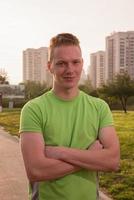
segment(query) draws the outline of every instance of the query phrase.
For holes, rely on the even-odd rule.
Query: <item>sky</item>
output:
[[[134,31],[134,0],[65,0],[0,0],[0,68],[5,69],[9,78],[9,82],[12,84],[17,84],[22,82],[22,53],[24,49],[31,48],[39,48],[44,46],[48,47],[50,39],[57,34],[63,32],[69,32],[75,34],[79,38],[83,54],[84,62],[84,66],[85,72],[90,64],[90,54],[100,50],[105,50],[105,38],[110,35],[114,32],[123,31]]]

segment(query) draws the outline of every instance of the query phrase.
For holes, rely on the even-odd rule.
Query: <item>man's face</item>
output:
[[[53,55],[53,59],[50,66],[50,70],[54,77],[54,82],[55,86],[61,87],[65,89],[69,89],[77,87],[81,74],[83,65],[83,61],[80,48],[77,46],[73,46],[73,45],[71,46],[64,46],[56,47],[54,50]]]

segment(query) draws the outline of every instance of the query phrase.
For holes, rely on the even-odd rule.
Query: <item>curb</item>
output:
[[[112,199],[105,195],[103,192],[99,191],[99,200],[112,200]]]

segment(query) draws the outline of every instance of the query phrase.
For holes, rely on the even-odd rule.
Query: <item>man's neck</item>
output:
[[[79,92],[79,88],[77,87],[78,88],[60,89],[60,90],[55,87],[53,87],[52,90],[56,96],[60,97],[61,99],[70,100],[76,97],[77,95],[78,97]]]

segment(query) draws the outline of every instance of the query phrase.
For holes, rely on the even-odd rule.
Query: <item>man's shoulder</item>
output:
[[[45,93],[40,96],[34,98],[30,100],[25,104],[23,108],[30,107],[32,108],[37,107],[42,107],[40,106],[44,105],[44,103],[47,98],[50,94],[50,91],[49,91]]]
[[[81,93],[84,99],[90,103],[98,105],[102,105],[107,104],[104,100],[98,97],[95,97],[88,94],[82,91],[81,92]]]

